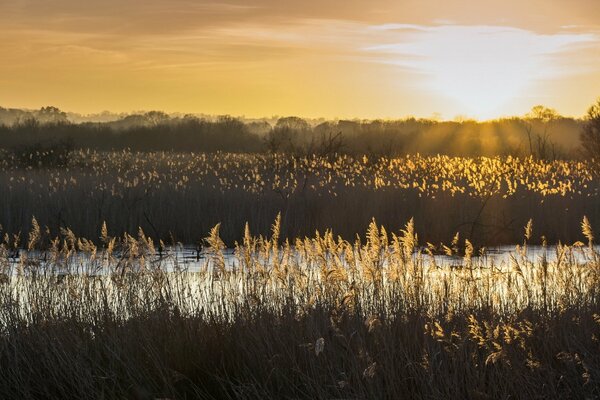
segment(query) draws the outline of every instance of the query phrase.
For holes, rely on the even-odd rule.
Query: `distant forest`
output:
[[[525,116],[481,122],[470,120],[443,121],[409,118],[398,120],[306,120],[296,117],[284,117],[276,119],[247,120],[226,116],[214,117],[190,115],[170,115],[163,112],[153,111],[129,115],[99,114],[94,117],[83,117],[76,114],[68,114],[55,107],[46,107],[34,111],[0,108],[0,148],[9,151],[34,151],[76,149],[197,152],[242,152],[246,153],[281,152],[303,155],[310,154],[342,154],[378,156],[396,156],[405,154],[479,156],[529,156],[549,160],[579,157],[580,135],[585,124],[585,120],[563,117],[553,110],[542,106],[536,106]]]

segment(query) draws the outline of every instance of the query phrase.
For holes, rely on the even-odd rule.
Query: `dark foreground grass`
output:
[[[272,398],[375,398],[495,399],[502,398],[547,399],[597,398],[600,394],[599,384],[600,360],[597,337],[600,333],[598,318],[589,310],[570,309],[551,315],[528,309],[509,321],[487,310],[478,310],[472,317],[476,324],[462,313],[449,319],[416,312],[404,312],[380,321],[372,328],[359,313],[340,313],[334,309],[319,306],[301,316],[291,307],[280,313],[265,311],[239,315],[227,323],[204,316],[184,316],[166,304],[126,321],[105,314],[94,324],[83,323],[76,317],[35,322],[27,326],[15,326],[5,332],[1,343],[3,372],[0,381],[3,398],[61,399],[74,398],[216,398],[249,399]],[[323,351],[316,356],[313,344],[323,337]],[[483,338],[472,337],[473,323],[483,331]]]
[[[580,243],[548,249],[557,259],[527,257],[527,243],[516,249],[510,263],[497,266],[474,254],[472,245],[466,240],[464,257],[454,257],[453,267],[437,263],[426,250],[418,250],[412,221],[396,236],[372,223],[364,239],[352,244],[325,234],[279,246],[280,224],[277,220],[270,239],[254,237],[247,231],[233,258],[225,258],[217,225],[207,240],[209,247],[205,266],[194,272],[182,270],[174,260],[157,255],[153,243],[141,231],[137,237],[110,238],[103,230],[101,248],[67,230],[44,251],[39,251],[40,229],[34,228],[17,264],[8,262],[13,244],[9,238],[0,247],[3,274],[0,291],[0,397],[10,399],[158,399],[263,399],[267,398],[338,399],[422,398],[427,399],[583,399],[600,397],[600,266],[596,252]],[[593,233],[586,219],[582,227],[591,244]],[[530,224],[524,232],[528,240],[532,231]],[[445,250],[453,254],[456,242]]]

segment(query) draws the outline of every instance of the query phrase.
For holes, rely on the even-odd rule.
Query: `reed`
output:
[[[433,243],[448,242],[456,231],[476,246],[518,243],[522,238],[522,228],[531,217],[549,243],[573,242],[579,239],[581,218],[586,214],[593,225],[600,221],[598,174],[590,163],[576,161],[546,161],[514,157],[475,158],[413,155],[395,158],[352,157],[345,155],[332,157],[218,153],[160,153],[73,151],[67,166],[24,165],[8,153],[0,158],[0,223],[7,231],[16,232],[29,230],[32,215],[41,226],[48,226],[54,231],[68,227],[78,235],[97,241],[102,222],[106,221],[113,235],[118,236],[141,228],[156,241],[194,243],[219,222],[222,240],[229,246],[241,240],[246,220],[254,233],[268,235],[272,220],[281,212],[281,239],[291,239],[330,229],[348,241],[365,232],[373,216],[390,231],[398,231],[404,222],[412,217],[423,239]]]
[[[172,248],[155,242],[141,229],[134,235],[110,236],[110,226],[103,225],[100,244],[75,235],[69,228],[55,236],[35,222],[24,246],[15,235],[6,234],[0,248],[0,366],[0,396],[4,398],[251,398],[594,398],[600,396],[600,295],[600,260],[593,244],[593,232],[587,218],[583,219],[581,237],[590,241],[544,248],[538,257],[528,253],[535,230],[531,222],[526,227],[522,245],[516,246],[508,261],[499,263],[458,236],[445,249],[453,257],[439,260],[428,243],[420,243],[413,219],[394,233],[371,221],[365,234],[350,242],[327,231],[288,241],[280,237],[282,219],[276,218],[269,235],[252,235],[248,224],[233,253],[226,250],[217,224],[205,241],[204,257],[193,269],[182,263]],[[465,248],[463,256],[455,254],[458,247]]]

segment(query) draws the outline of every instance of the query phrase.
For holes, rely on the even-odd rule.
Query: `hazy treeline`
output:
[[[412,153],[475,156],[511,155],[518,156],[532,155],[544,159],[570,158],[578,156],[579,137],[584,125],[584,120],[561,117],[552,110],[542,107],[535,108],[527,116],[481,122],[470,120],[440,122],[426,119],[309,121],[296,117],[286,117],[275,120],[244,120],[226,116],[211,118],[190,115],[173,116],[157,111],[124,116],[111,120],[110,115],[98,116],[99,122],[72,123],[67,114],[54,107],[45,107],[38,111],[11,110],[0,108],[0,148],[15,148],[20,151],[26,148],[37,150],[59,145],[63,148],[87,148],[100,150],[177,151],[212,152],[216,151],[256,153],[261,152],[284,152],[300,154],[326,154],[341,153],[358,155],[393,156]]]

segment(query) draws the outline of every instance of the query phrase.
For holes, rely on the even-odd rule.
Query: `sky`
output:
[[[0,106],[30,108],[52,105],[68,111],[91,113],[107,110],[115,112],[150,110],[258,117],[280,115],[333,118],[469,117],[483,119],[525,114],[533,105],[544,104],[567,116],[582,116],[600,95],[600,0],[452,0],[374,0],[370,1],[296,0],[195,1],[187,0],[14,0],[0,2]]]

